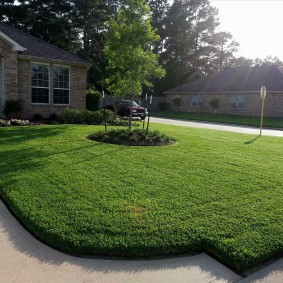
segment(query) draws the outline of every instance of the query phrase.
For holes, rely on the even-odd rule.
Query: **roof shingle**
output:
[[[89,62],[72,54],[65,51],[55,46],[21,31],[6,24],[0,22],[0,31],[22,46],[27,50],[21,52],[21,55],[24,55],[38,58],[42,58],[61,61],[78,64],[89,64]]]
[[[231,69],[225,69],[221,71],[213,73],[213,74],[199,79],[169,90],[163,93],[181,93],[202,92],[206,93],[229,92],[233,92],[237,91],[242,92],[250,92],[259,91],[262,85],[265,85],[268,91],[283,91],[283,67],[275,66],[263,66],[247,67]]]

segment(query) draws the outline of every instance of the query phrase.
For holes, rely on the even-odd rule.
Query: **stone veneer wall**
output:
[[[172,101],[175,97],[180,96],[182,99],[182,105],[179,109],[179,111],[188,112],[198,112],[205,113],[214,112],[209,103],[213,98],[218,98],[221,106],[217,109],[217,113],[222,114],[226,114],[248,116],[261,116],[261,100],[259,92],[257,93],[239,93],[241,92],[233,94],[231,93],[212,94],[212,93],[203,94],[199,94],[203,99],[203,107],[199,107],[199,108],[191,106],[193,94],[167,94],[167,101],[171,106],[173,110],[177,110]],[[264,113],[266,117],[283,117],[283,92],[281,93],[268,93],[266,98],[265,105],[265,109]],[[245,96],[245,105],[244,109],[230,109],[230,97],[237,94]]]
[[[86,103],[86,98],[85,94],[86,90],[86,76],[87,68],[79,66],[70,66],[70,105],[54,105],[53,102],[52,93],[53,85],[52,70],[50,73],[50,104],[46,105],[47,104],[40,105],[31,103],[31,61],[20,59],[18,64],[19,92],[19,96],[24,102],[24,110],[22,113],[22,118],[26,119],[30,119],[36,114],[40,114],[44,118],[49,118],[53,114],[59,114],[67,107],[74,108],[80,110],[84,110]],[[53,64],[50,62],[50,66],[52,69]]]

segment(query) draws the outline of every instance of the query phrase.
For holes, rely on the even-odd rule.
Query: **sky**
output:
[[[264,59],[267,55],[276,56],[283,62],[283,0],[211,0],[211,5],[218,8],[219,11],[220,29],[222,31],[230,32],[234,38],[240,45],[238,54],[247,58],[253,59],[257,58]]]

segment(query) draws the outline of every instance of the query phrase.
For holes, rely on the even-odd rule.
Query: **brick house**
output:
[[[261,112],[261,103],[260,90],[263,84],[267,89],[267,94],[265,102],[265,117],[283,117],[283,67],[275,66],[256,66],[254,67],[247,67],[231,69],[225,69],[208,76],[199,79],[188,83],[165,92],[167,101],[174,110],[174,105],[172,101],[177,96],[182,98],[182,105],[178,110],[186,112],[199,112],[208,113],[214,111],[209,104],[212,99],[218,98],[219,102],[219,107],[216,113],[224,114],[252,116],[260,116]]]
[[[20,31],[0,22],[0,107],[2,108],[6,99],[11,98],[23,100],[24,108],[21,116],[25,119],[30,119],[35,114],[39,114],[45,118],[53,114],[59,114],[64,108],[69,107],[79,109],[85,109],[85,96],[87,71],[90,63],[80,58],[39,39]]]

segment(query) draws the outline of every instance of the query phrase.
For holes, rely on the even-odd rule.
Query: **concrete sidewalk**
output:
[[[233,272],[204,253],[196,256],[178,257],[170,259],[154,260],[113,260],[93,259],[77,258],[64,254],[46,246],[30,235],[16,220],[10,213],[0,200],[0,283],[35,283],[39,282],[58,283],[67,283],[96,282],[100,283],[113,282],[125,283],[140,282],[158,282],[163,283],[170,282],[174,283],[183,282],[199,283],[218,282],[237,282],[241,277]]]
[[[199,122],[195,121],[195,122],[188,121],[176,119],[171,119],[163,118],[152,117],[151,122],[155,123],[172,125],[179,126],[183,126],[195,128],[199,128],[215,130],[234,132],[240,133],[249,134],[259,135],[259,128],[251,127],[247,127],[235,125],[230,125],[213,123],[203,122]],[[264,136],[266,136],[283,137],[283,130],[263,129],[262,134]]]
[[[0,283],[51,283],[79,283],[86,282],[111,283],[115,282],[120,283],[140,282],[185,283],[207,283],[212,282],[217,283],[228,282],[232,283],[237,282],[245,283],[249,282],[260,283],[265,283],[269,282],[276,283],[283,282],[283,260],[280,260],[242,280],[241,277],[204,253],[195,256],[177,257],[169,259],[147,260],[111,260],[78,258],[62,253],[50,248],[38,241],[25,230],[10,213],[0,200]]]

